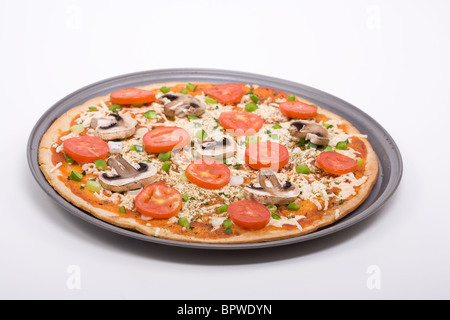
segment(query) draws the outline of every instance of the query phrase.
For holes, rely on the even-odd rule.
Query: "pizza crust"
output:
[[[77,207],[91,214],[101,220],[116,226],[136,231],[146,235],[171,240],[189,242],[219,244],[228,244],[249,243],[280,240],[310,233],[329,225],[344,217],[363,203],[370,193],[378,177],[378,159],[372,147],[366,138],[360,138],[364,143],[367,150],[367,157],[365,173],[367,179],[354,197],[339,206],[339,216],[336,215],[336,208],[332,208],[322,212],[322,218],[301,230],[297,229],[291,230],[282,229],[272,231],[258,230],[227,238],[217,239],[204,239],[173,233],[168,230],[142,224],[131,218],[127,218],[120,215],[95,206],[74,194],[59,178],[58,169],[54,170],[54,166],[52,162],[52,147],[58,139],[61,133],[69,128],[72,119],[84,110],[93,105],[98,105],[100,101],[109,99],[109,95],[92,99],[79,106],[72,108],[54,121],[41,139],[38,154],[40,168],[50,185],[65,199]],[[329,111],[319,107],[318,113],[323,114],[329,118],[339,120],[346,125],[349,134],[361,134],[351,123],[339,116]],[[179,84],[178,82],[169,82],[148,85],[138,88],[150,90],[164,86],[170,87]],[[301,99],[307,103],[311,102]]]

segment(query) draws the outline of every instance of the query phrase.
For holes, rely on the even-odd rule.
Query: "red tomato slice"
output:
[[[229,183],[231,174],[228,166],[220,162],[210,159],[202,159],[193,161],[186,169],[185,174],[189,181],[203,188],[208,189],[219,189],[228,184]]]
[[[337,175],[341,175],[352,172],[356,171],[358,169],[358,165],[357,161],[351,158],[337,152],[326,151],[319,154],[316,160],[318,166],[327,172],[333,174]]]
[[[146,186],[136,197],[135,204],[137,211],[143,215],[155,218],[160,218],[160,219],[173,217],[181,210],[182,204],[182,195],[178,190],[160,183],[154,183]]]
[[[282,114],[286,116],[286,117],[298,119],[310,119],[314,117],[317,113],[317,107],[304,103],[300,101],[286,101],[288,102],[281,103],[279,107]]]
[[[162,126],[157,128],[146,133],[143,137],[143,145],[145,150],[149,153],[161,153],[183,148],[185,146],[190,143],[190,135],[186,130],[179,127],[171,126]]]
[[[243,88],[240,84],[230,83],[225,84],[220,84],[204,90],[204,93],[212,97],[220,102],[225,104],[229,104],[235,102],[240,101],[244,94]]]
[[[289,162],[289,153],[286,147],[280,144],[275,142],[266,141],[264,142],[259,142],[251,143],[246,147],[245,152],[245,160],[246,164],[255,169],[268,168],[275,170],[281,169],[283,167]]]
[[[97,137],[91,136],[80,136],[68,139],[63,142],[63,151],[65,154],[79,163],[91,163],[97,160],[101,159],[105,160],[109,152],[109,147],[107,143],[101,139]]]
[[[261,117],[253,113],[245,111],[230,111],[228,112],[222,112],[219,117],[219,122],[222,127],[230,131],[235,135],[246,136],[250,136],[254,135],[262,128],[264,121]]]
[[[249,200],[242,200],[232,203],[228,208],[228,214],[231,220],[238,226],[247,229],[255,230],[264,228],[268,224],[270,220],[271,216],[269,209],[263,205],[255,201]]]
[[[155,93],[151,91],[134,88],[127,88],[111,93],[110,98],[111,103],[116,104],[126,105],[133,104],[141,104],[154,102],[156,100]]]

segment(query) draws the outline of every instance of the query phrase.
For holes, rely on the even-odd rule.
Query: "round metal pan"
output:
[[[402,172],[402,160],[400,152],[393,139],[385,129],[367,114],[354,106],[334,96],[313,88],[293,82],[261,75],[241,72],[211,69],[164,69],[160,70],[147,71],[123,75],[101,81],[84,87],[60,100],[44,113],[31,132],[27,147],[27,158],[30,169],[34,177],[43,190],[63,208],[68,212],[88,222],[105,229],[129,237],[158,244],[203,249],[226,250],[264,248],[291,244],[305,241],[325,236],[345,229],[361,221],[379,210],[393,194],[401,180]],[[68,110],[83,103],[92,98],[104,95],[123,88],[141,86],[153,83],[170,82],[170,81],[219,83],[236,82],[250,84],[255,84],[265,87],[269,87],[302,97],[341,116],[349,121],[363,133],[368,135],[370,142],[378,157],[379,165],[379,177],[371,193],[362,205],[349,215],[333,224],[309,234],[287,239],[257,243],[241,244],[208,244],[184,242],[163,239],[145,235],[104,222],[71,204],[58,194],[49,184],[40,170],[38,160],[38,147],[42,136],[52,123],[56,119]]]

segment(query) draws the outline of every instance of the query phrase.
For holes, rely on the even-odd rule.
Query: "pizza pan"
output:
[[[395,142],[386,130],[371,117],[356,107],[332,95],[304,85],[289,81],[262,75],[235,71],[211,69],[187,69],[168,69],[147,71],[122,75],[94,83],[78,90],[58,101],[43,114],[31,131],[27,147],[27,159],[32,174],[42,189],[66,211],[94,225],[125,236],[145,241],[164,245],[202,249],[227,250],[264,248],[285,245],[307,241],[328,235],[345,229],[361,221],[376,212],[385,204],[395,191],[402,177],[402,160],[400,152]],[[368,139],[377,155],[379,163],[379,177],[369,196],[362,205],[342,219],[333,224],[309,234],[287,239],[264,242],[244,244],[209,244],[182,242],[153,237],[109,224],[98,219],[68,202],[51,187],[40,170],[38,160],[38,147],[42,136],[52,123],[56,119],[68,110],[83,103],[92,98],[104,95],[123,88],[147,85],[152,83],[171,82],[171,81],[186,82],[200,82],[217,83],[238,82],[269,87],[302,97],[345,118],[362,132],[368,135]]]

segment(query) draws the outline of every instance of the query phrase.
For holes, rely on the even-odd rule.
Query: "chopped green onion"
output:
[[[107,165],[105,161],[106,160],[100,159],[99,160],[95,160],[94,163],[96,167],[96,168],[100,168],[105,169]]]
[[[334,126],[332,125],[327,123],[323,123],[323,126],[327,128],[328,129],[332,128]]]
[[[205,102],[209,104],[217,104],[218,102],[219,101],[215,99],[208,96],[205,97]]]
[[[187,229],[191,229],[193,228],[190,224],[187,218],[186,217],[182,217],[178,219],[178,225],[179,225],[186,228]]]
[[[80,182],[82,180],[83,176],[82,174],[76,171],[72,171],[70,175],[70,179],[74,181]]]
[[[273,129],[281,129],[282,127],[282,126],[278,124],[274,124],[276,125],[272,126]]]
[[[363,164],[363,159],[359,158],[354,159],[358,162],[357,163],[359,166]]]
[[[189,199],[189,195],[187,194],[182,194],[182,200],[183,202],[187,202]]]
[[[348,148],[348,144],[349,142],[347,138],[345,141],[341,141],[336,144],[336,149],[343,150],[347,150]]]
[[[281,218],[278,214],[274,213],[271,213],[271,217],[276,220],[281,220]]]
[[[276,213],[278,209],[276,205],[272,204],[268,205],[265,206],[269,209],[269,210],[271,214],[272,214]]]
[[[232,227],[232,223],[231,219],[227,219],[223,221],[223,227],[226,229],[231,229]]]
[[[195,137],[200,140],[202,140],[202,141],[206,139],[208,135],[207,134],[205,131],[206,130],[200,129],[202,130],[198,130],[195,134]]]
[[[245,109],[245,111],[250,112],[252,112],[258,109],[258,106],[254,103],[248,103],[250,104],[246,104]]]
[[[70,126],[70,131],[75,133],[79,133],[83,132],[85,128],[84,127],[83,125],[79,124],[75,125],[71,127]]]
[[[307,148],[308,149],[313,149],[311,148],[317,149],[318,146],[315,144],[311,142],[309,142]]]
[[[194,85],[192,83],[188,83],[186,86],[186,88],[187,90],[192,92],[193,90],[194,92]]]
[[[233,230],[230,228],[226,229],[225,228],[225,232],[228,236],[229,235],[233,233]]]
[[[288,210],[294,211],[298,211],[300,209],[300,205],[299,205],[294,202],[290,203],[287,207]]]
[[[334,150],[331,146],[327,146],[324,150],[325,151],[334,151]]]
[[[179,92],[183,94],[188,94],[188,91],[184,89]]]
[[[158,155],[158,159],[162,161],[166,161],[170,160],[172,156],[172,152],[170,151],[163,153],[159,153]]]
[[[256,95],[252,94],[251,93],[250,98],[254,103],[257,103],[259,101],[259,97]]]
[[[296,167],[296,172],[300,174],[309,174],[310,172],[310,168],[302,164]]]
[[[144,117],[148,119],[156,119],[157,117],[156,111],[154,110],[148,110],[148,111],[144,113]]]
[[[188,115],[187,119],[188,117],[188,120],[192,120],[199,119],[197,116],[193,115]]]
[[[161,170],[168,172],[169,171],[171,166],[171,162],[170,161],[166,161],[161,168]]]
[[[166,93],[170,92],[171,89],[168,87],[164,86],[160,88],[160,91],[164,93]]]
[[[123,108],[122,107],[122,106],[118,104],[114,104],[110,106],[109,105],[109,110],[112,112],[116,113]]]
[[[289,101],[295,101],[295,96],[293,95],[289,95],[287,99]]]
[[[89,111],[91,112],[99,110],[96,108],[98,107],[89,107]]]
[[[130,148],[131,151],[143,152],[144,150],[143,146],[137,145],[132,145]]]
[[[72,164],[76,161],[75,160],[65,154],[64,155],[64,156],[66,163]]]
[[[126,208],[124,206],[120,206],[119,208],[119,212],[122,213],[126,213]]]
[[[94,180],[88,180],[86,184],[86,189],[87,189],[92,192],[99,192],[101,189],[101,184],[98,182]]]
[[[227,212],[228,208],[228,205],[226,204],[223,205],[218,208],[218,213],[222,213]]]

